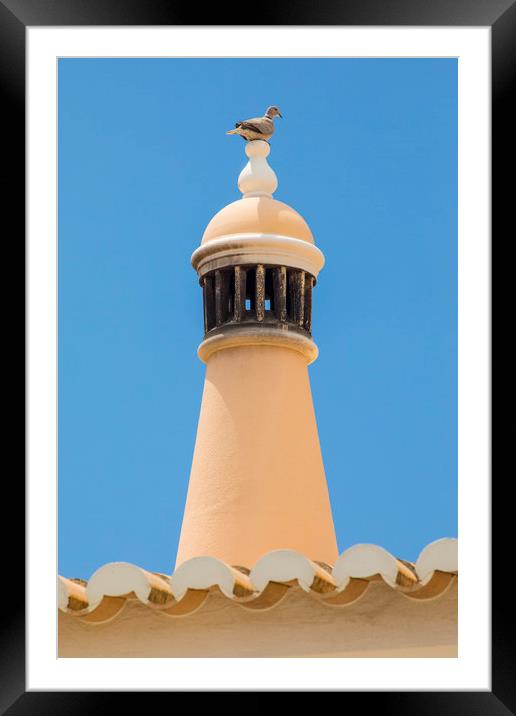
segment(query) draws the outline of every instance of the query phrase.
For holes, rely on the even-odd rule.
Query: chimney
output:
[[[206,374],[188,490],[175,567],[190,557],[214,556],[231,565],[250,567],[272,549],[293,549],[316,561],[334,564],[338,555],[336,539],[314,412],[307,366],[317,358],[318,350],[312,336],[312,294],[325,259],[304,219],[295,210],[271,196],[277,187],[277,177],[266,161],[271,149],[267,141],[247,141],[245,150],[249,161],[237,180],[243,197],[220,210],[208,224],[199,247],[191,257],[203,291],[204,309],[204,337],[198,349],[198,356],[206,365]]]

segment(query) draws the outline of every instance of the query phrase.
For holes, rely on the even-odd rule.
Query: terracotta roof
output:
[[[380,580],[409,599],[422,600],[434,599],[446,591],[457,575],[457,539],[444,538],[431,543],[423,549],[415,563],[396,558],[379,546],[368,544],[358,544],[344,551],[333,566],[311,560],[294,550],[277,550],[267,553],[250,569],[240,566],[231,566],[214,557],[197,557],[182,563],[171,576],[149,571],[129,563],[109,563],[99,568],[88,581],[58,577],[58,606],[63,612],[74,615],[85,621],[101,623],[113,618],[121,611],[127,601],[136,599],[151,608],[172,616],[184,616],[198,610],[214,590],[246,609],[259,610],[272,608],[283,599],[290,587],[296,585],[320,601],[332,606],[345,606],[357,601],[366,591],[372,581]]]

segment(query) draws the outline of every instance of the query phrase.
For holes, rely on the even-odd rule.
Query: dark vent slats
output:
[[[315,281],[314,277],[302,270],[281,266],[241,265],[217,269],[202,277],[204,312],[204,325],[205,335],[216,329],[226,325],[246,323],[252,323],[300,331],[311,336],[312,320],[312,292]]]

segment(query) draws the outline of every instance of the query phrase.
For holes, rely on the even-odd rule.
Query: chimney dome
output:
[[[201,241],[202,245],[219,238],[244,233],[272,234],[297,239],[314,244],[314,238],[307,223],[299,213],[286,204],[270,197],[264,196],[255,196],[240,199],[228,205],[218,212],[208,224]]]

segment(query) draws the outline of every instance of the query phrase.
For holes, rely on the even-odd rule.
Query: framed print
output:
[[[398,713],[508,713],[513,705],[508,666],[506,594],[496,588],[495,554],[503,551],[503,519],[490,534],[490,215],[502,222],[507,187],[496,181],[508,119],[503,107],[510,83],[515,11],[509,2],[461,6],[406,3],[388,11],[376,4],[268,11],[267,24],[224,24],[207,14],[207,24],[191,24],[188,11],[153,3],[41,3],[1,0],[2,78],[12,110],[7,117],[12,146],[27,147],[27,173],[17,157],[7,201],[18,208],[26,201],[27,350],[26,621],[19,586],[11,617],[5,624],[2,706],[14,714],[43,708],[65,713],[72,708],[97,709],[97,691],[347,691],[382,700]],[[490,205],[490,130],[493,135],[493,201]],[[182,476],[171,488],[169,471]],[[366,624],[377,630],[367,642]]]

